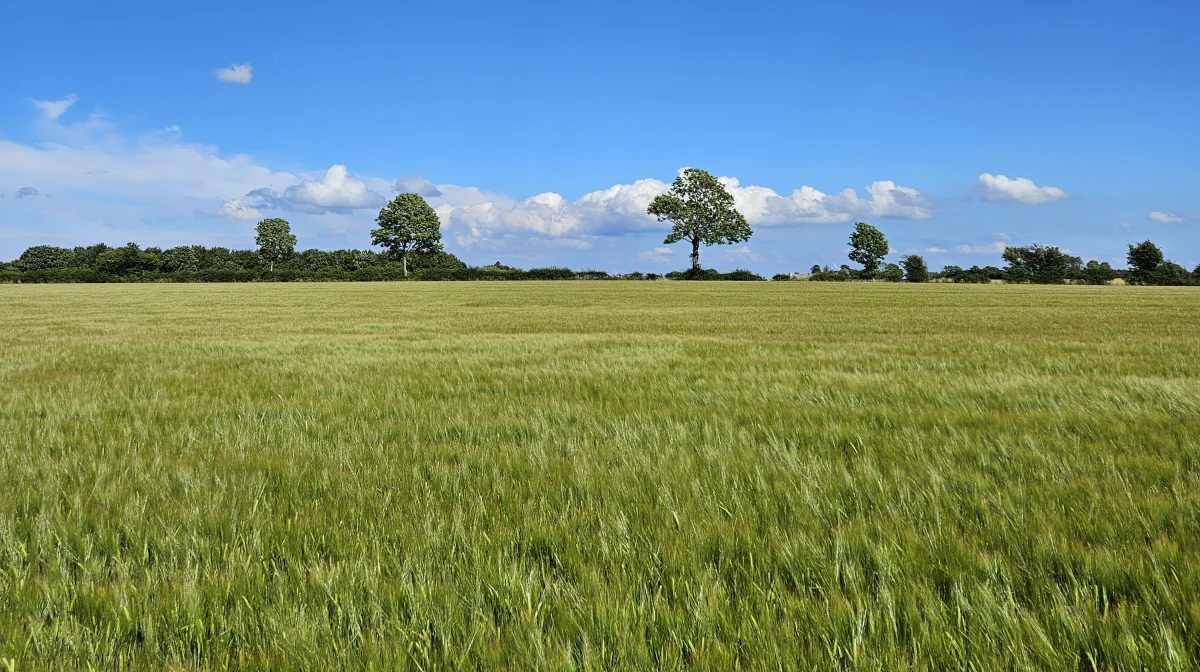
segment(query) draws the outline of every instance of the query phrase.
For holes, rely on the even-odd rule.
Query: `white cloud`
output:
[[[1026,205],[1037,205],[1068,198],[1068,194],[1059,188],[1049,186],[1039,187],[1030,179],[1021,177],[1012,179],[1002,175],[994,175],[985,172],[978,177],[983,200],[995,203],[1020,203]]]
[[[55,121],[60,117],[72,106],[79,100],[75,94],[72,94],[65,99],[54,101],[33,100],[32,102],[41,112],[44,120],[49,121]]]
[[[1172,213],[1153,211],[1146,216],[1151,220],[1162,223],[1180,223],[1185,220],[1182,216]]]
[[[641,252],[637,254],[638,259],[647,261],[658,264],[669,263],[673,251],[671,247],[660,246],[648,251]]]
[[[363,181],[349,174],[345,165],[332,165],[320,181],[307,180],[288,187],[278,200],[279,207],[311,214],[322,214],[328,212],[346,212],[356,209],[381,207],[386,201],[385,197],[369,188]]]
[[[936,247],[927,247],[924,252],[931,253],[948,253],[947,249]]]
[[[1008,246],[1002,241],[995,241],[987,245],[977,245],[973,246],[964,244],[955,247],[956,252],[964,254],[998,254],[1003,253]]]
[[[763,259],[746,246],[742,246],[729,250],[722,250],[721,254],[728,259],[739,262],[757,262]]]
[[[865,188],[871,198],[861,199],[854,189],[846,189],[839,193],[830,195],[808,186],[794,190],[787,196],[782,196],[770,188],[758,186],[741,186],[737,178],[723,177],[720,180],[734,196],[736,206],[752,225],[773,226],[803,223],[846,223],[857,217],[873,217],[915,219],[926,219],[932,217],[932,211],[923,195],[915,189],[896,185],[893,181],[877,181]]]
[[[434,198],[442,196],[442,192],[429,180],[419,173],[415,176],[402,176],[396,180],[394,189],[398,193],[413,193],[426,198]]]
[[[244,85],[250,83],[252,76],[252,66],[248,64],[232,64],[226,68],[221,68],[214,70],[214,75],[219,82],[239,84]]]
[[[245,221],[256,220],[263,218],[261,211],[246,205],[241,198],[227,201],[217,213],[218,216],[233,220]]]
[[[483,240],[495,240],[508,236],[562,237],[588,235],[619,235],[636,231],[665,229],[667,225],[646,214],[646,209],[653,198],[667,191],[670,185],[657,179],[648,178],[588,193],[573,202],[554,192],[542,193],[521,201],[475,188],[444,184],[427,186],[414,182],[397,182],[397,188],[406,189],[416,187],[437,189],[441,196],[429,198],[442,220],[444,228],[458,228],[466,231],[457,234],[460,244],[470,245]],[[876,182],[866,188],[870,198],[860,198],[852,188],[831,196],[807,186],[794,191],[785,198],[765,186],[741,186],[737,178],[721,177],[721,181],[734,197],[735,205],[753,227],[784,226],[808,223],[847,223],[858,217],[889,217],[923,219],[933,215],[925,199],[918,191],[886,181]]]

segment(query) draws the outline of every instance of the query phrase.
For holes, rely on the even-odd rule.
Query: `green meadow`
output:
[[[1184,288],[787,282],[783,283],[579,282],[0,286],[0,670],[77,669],[949,670],[1194,670],[1200,657],[1200,290]]]

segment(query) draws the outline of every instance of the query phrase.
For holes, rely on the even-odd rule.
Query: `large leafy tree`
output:
[[[733,197],[717,179],[702,169],[686,168],[674,181],[667,193],[657,196],[648,207],[647,212],[661,221],[672,222],[673,229],[663,242],[667,245],[686,240],[691,243],[691,267],[693,271],[700,271],[699,257],[700,245],[713,245],[743,242],[751,237],[752,231],[745,219],[735,208]]]
[[[284,261],[293,254],[297,239],[290,231],[290,225],[286,220],[279,218],[269,218],[261,221],[256,227],[256,236],[255,241],[259,248],[259,257],[268,263],[269,269],[273,271],[275,263]]]
[[[371,232],[373,244],[380,245],[401,258],[405,276],[409,275],[408,258],[410,253],[433,253],[442,251],[440,222],[436,213],[420,195],[413,193],[405,193],[397,196],[381,210],[376,220],[379,227]]]
[[[874,278],[884,258],[889,253],[889,246],[883,233],[876,228],[868,224],[860,222],[855,224],[855,231],[851,234],[849,242],[851,249],[849,256],[850,260],[860,264],[863,268],[862,276],[866,278]]]
[[[1139,283],[1148,284],[1152,281],[1153,275],[1164,261],[1164,256],[1160,248],[1148,239],[1138,244],[1128,246],[1127,262],[1129,266],[1131,279]]]
[[[1066,279],[1072,260],[1057,247],[1035,244],[1027,247],[1007,247],[1001,256],[1008,264],[1004,270],[1005,277],[1011,282],[1030,282],[1036,284],[1061,284]]]
[[[27,248],[13,264],[19,271],[39,271],[66,268],[71,265],[72,250],[60,247],[44,245]]]

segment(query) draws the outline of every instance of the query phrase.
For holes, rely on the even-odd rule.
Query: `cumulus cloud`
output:
[[[219,68],[213,71],[217,80],[221,82],[245,85],[249,83],[252,79],[252,66],[248,64],[232,64],[226,68]]]
[[[233,199],[226,202],[217,213],[218,216],[233,220],[244,221],[257,220],[263,218],[263,214],[258,209],[249,206],[244,203],[242,199]]]
[[[927,247],[924,252],[931,253],[948,253],[948,250],[943,248],[937,247]]]
[[[1182,216],[1172,213],[1166,212],[1152,211],[1146,216],[1151,220],[1162,223],[1180,223],[1185,220]]]
[[[671,260],[672,248],[663,246],[656,247],[651,250],[641,252],[637,254],[638,259],[658,264],[668,263]]]
[[[917,190],[897,185],[891,181],[877,181],[866,187],[869,198],[860,198],[854,188],[830,195],[808,186],[793,190],[788,196],[782,196],[770,188],[758,186],[741,186],[737,178],[723,177],[719,179],[734,196],[736,206],[752,225],[775,226],[803,223],[846,223],[857,217],[869,217],[915,219],[929,219],[932,215],[932,210],[925,197]]]
[[[573,202],[554,192],[547,192],[519,201],[503,195],[487,193],[475,188],[452,185],[435,185],[441,195],[430,199],[446,228],[459,228],[463,233],[456,234],[460,244],[470,245],[481,240],[515,236],[561,237],[587,235],[616,235],[647,230],[660,230],[668,226],[645,213],[650,201],[670,188],[666,182],[646,177],[629,184],[621,184],[588,193]],[[868,197],[861,197],[851,188],[830,196],[807,185],[784,197],[769,188],[754,185],[742,186],[735,177],[720,177],[720,181],[734,197],[735,205],[752,226],[785,226],[809,223],[846,223],[860,217],[924,219],[933,215],[925,197],[916,190],[887,181],[875,182],[866,188]],[[422,185],[397,182],[397,188]]]
[[[1058,187],[1046,186],[1039,187],[1031,179],[1020,177],[1014,179],[1001,175],[993,175],[989,173],[979,175],[979,187],[982,193],[983,200],[995,203],[1018,203],[1026,205],[1037,205],[1068,198],[1068,194]]]
[[[40,192],[36,187],[26,186],[18,189],[16,193],[18,199],[22,199],[28,197],[34,197],[38,196]]]
[[[55,121],[60,117],[72,106],[79,100],[75,94],[72,94],[65,99],[54,101],[32,100],[33,105],[40,110],[44,120],[49,121]]]
[[[415,176],[403,176],[397,179],[395,186],[395,190],[399,193],[413,193],[428,199],[443,196],[442,192],[429,180],[419,173]]]
[[[280,193],[273,189],[262,188],[251,191],[237,201],[252,209],[262,208],[281,209],[309,214],[325,214],[330,213],[347,214],[356,209],[381,207],[386,201],[384,196],[369,188],[365,182],[349,173],[345,165],[334,165],[328,169],[320,180],[305,180],[287,187]]]

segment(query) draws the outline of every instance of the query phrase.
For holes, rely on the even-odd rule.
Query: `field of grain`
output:
[[[1200,653],[1200,291],[1184,288],[991,286],[785,283],[497,283],[0,286],[0,670],[5,669],[807,669],[1196,669]]]

